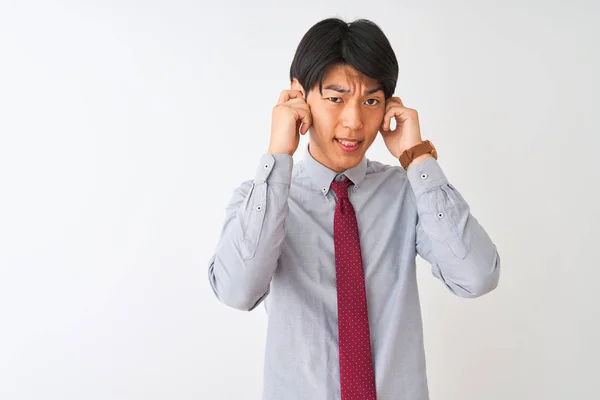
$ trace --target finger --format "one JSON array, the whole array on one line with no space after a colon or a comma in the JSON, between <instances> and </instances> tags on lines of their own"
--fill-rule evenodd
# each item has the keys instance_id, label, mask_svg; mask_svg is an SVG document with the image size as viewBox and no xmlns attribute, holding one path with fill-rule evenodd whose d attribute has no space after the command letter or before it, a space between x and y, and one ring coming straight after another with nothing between
<instances>
[{"instance_id":1,"label":"finger","mask_svg":"<svg viewBox=\"0 0 600 400\"><path fill-rule=\"evenodd\" d=\"M300 132L303 136L309 129L312 124L312 116L310 112L309 108L295 108L295 110L297 114L297 121L302 123L302 127L300 131Z\"/></svg>"},{"instance_id":2,"label":"finger","mask_svg":"<svg viewBox=\"0 0 600 400\"><path fill-rule=\"evenodd\" d=\"M287 113L288 112L292 112L293 116L297 123L297 129L300 123L304 124L301 134L305 134L312 124L312 117L309 105L302 99L291 99L282 104L275 107L282 107L288 109Z\"/></svg>"},{"instance_id":3,"label":"finger","mask_svg":"<svg viewBox=\"0 0 600 400\"><path fill-rule=\"evenodd\" d=\"M404 107L404 105L401 99L399 98L401 97L394 97L395 101L402 107Z\"/></svg>"},{"instance_id":4,"label":"finger","mask_svg":"<svg viewBox=\"0 0 600 400\"><path fill-rule=\"evenodd\" d=\"M417 111L403 107L397 106L389 109L389 111L384 114L384 118L383 125L384 129L390 129L392 118L395 118L397 124L400 123L409 118L409 113Z\"/></svg>"},{"instance_id":5,"label":"finger","mask_svg":"<svg viewBox=\"0 0 600 400\"><path fill-rule=\"evenodd\" d=\"M392 109L393 108L405 108L402 104L401 102L395 101L391 101L386 103L385 110L386 113Z\"/></svg>"},{"instance_id":6,"label":"finger","mask_svg":"<svg viewBox=\"0 0 600 400\"><path fill-rule=\"evenodd\" d=\"M402 102L399 97L389 97L391 98L387 99L385 103L387 108L391 107L392 106L399 106L397 105L403 106Z\"/></svg>"},{"instance_id":7,"label":"finger","mask_svg":"<svg viewBox=\"0 0 600 400\"><path fill-rule=\"evenodd\" d=\"M292 89L293 90L285 90L281 92L278 100L277 104L282 104L291 99L298 98L302 98L303 96L301 91Z\"/></svg>"},{"instance_id":8,"label":"finger","mask_svg":"<svg viewBox=\"0 0 600 400\"><path fill-rule=\"evenodd\" d=\"M284 105L289 106L295 106L293 107L300 105L307 105L306 101L301 97L297 98L292 98L283 103Z\"/></svg>"},{"instance_id":9,"label":"finger","mask_svg":"<svg viewBox=\"0 0 600 400\"><path fill-rule=\"evenodd\" d=\"M391 123L392 118L395 118L399 112L399 109L396 107L394 107L390 109L384 114L382 125L383 130L388 131L390 131Z\"/></svg>"},{"instance_id":10,"label":"finger","mask_svg":"<svg viewBox=\"0 0 600 400\"><path fill-rule=\"evenodd\" d=\"M395 96L388 99L389 100L385 103L388 104L391 106L397 106L404 107L404 105L400 97Z\"/></svg>"}]
</instances>

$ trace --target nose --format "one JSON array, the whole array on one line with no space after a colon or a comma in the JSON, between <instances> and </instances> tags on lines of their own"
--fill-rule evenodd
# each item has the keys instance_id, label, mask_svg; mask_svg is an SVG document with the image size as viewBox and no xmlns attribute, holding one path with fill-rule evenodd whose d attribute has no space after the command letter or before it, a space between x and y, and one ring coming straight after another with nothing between
<instances>
[{"instance_id":1,"label":"nose","mask_svg":"<svg viewBox=\"0 0 600 400\"><path fill-rule=\"evenodd\" d=\"M363 126L360 104L356 104L357 102L349 103L345 106L341 116L341 121L343 126L353 131L360 130Z\"/></svg>"}]
</instances>

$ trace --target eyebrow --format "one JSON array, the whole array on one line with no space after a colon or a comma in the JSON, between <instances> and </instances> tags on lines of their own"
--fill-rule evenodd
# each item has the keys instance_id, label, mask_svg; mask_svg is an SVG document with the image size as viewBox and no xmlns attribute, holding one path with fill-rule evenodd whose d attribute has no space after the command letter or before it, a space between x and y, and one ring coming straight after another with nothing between
<instances>
[{"instance_id":1,"label":"eyebrow","mask_svg":"<svg viewBox=\"0 0 600 400\"><path fill-rule=\"evenodd\" d=\"M342 87L342 86L336 84L332 84L322 88L325 90L331 90L336 91L343 94L348 93L350 93L350 90ZM379 86L374 88L367 91L366 94L369 95L381 90L382 92L383 90L383 86Z\"/></svg>"}]
</instances>

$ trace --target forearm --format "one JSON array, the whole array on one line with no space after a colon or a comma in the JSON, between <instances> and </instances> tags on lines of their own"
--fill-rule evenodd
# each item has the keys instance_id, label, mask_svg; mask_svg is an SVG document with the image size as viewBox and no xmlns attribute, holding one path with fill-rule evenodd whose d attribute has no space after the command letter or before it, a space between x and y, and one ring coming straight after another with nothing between
<instances>
[{"instance_id":1,"label":"forearm","mask_svg":"<svg viewBox=\"0 0 600 400\"><path fill-rule=\"evenodd\" d=\"M289 211L288 202L293 161L290 156L264 154L254 180L246 182L237 189L227 209L227 215L216 250L209 263L209 280L215 294L220 301L234 308L245 310L252 310L268 295L270 282L278 261L284 236L284 223Z\"/></svg>"},{"instance_id":2,"label":"forearm","mask_svg":"<svg viewBox=\"0 0 600 400\"><path fill-rule=\"evenodd\" d=\"M433 274L444 282L451 291L460 297L475 297L480 296L492 290L497 286L499 278L500 260L496 247L484 229L470 212L470 207L454 186L449 183L436 160L430 157L414 165L408 167L407 173L413 189L418 218L416 247L419 254L431 264Z\"/></svg>"}]
</instances>

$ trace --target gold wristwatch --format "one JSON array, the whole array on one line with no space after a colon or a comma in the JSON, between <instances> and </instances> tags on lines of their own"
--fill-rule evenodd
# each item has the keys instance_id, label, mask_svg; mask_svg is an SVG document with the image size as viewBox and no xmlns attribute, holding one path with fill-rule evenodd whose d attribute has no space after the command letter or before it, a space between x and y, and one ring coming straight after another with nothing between
<instances>
[{"instance_id":1,"label":"gold wristwatch","mask_svg":"<svg viewBox=\"0 0 600 400\"><path fill-rule=\"evenodd\" d=\"M428 139L406 150L400 155L399 160L403 168L406 170L407 168L414 159L424 154L430 153L437 161L438 155L436 150L433 144Z\"/></svg>"}]
</instances>

